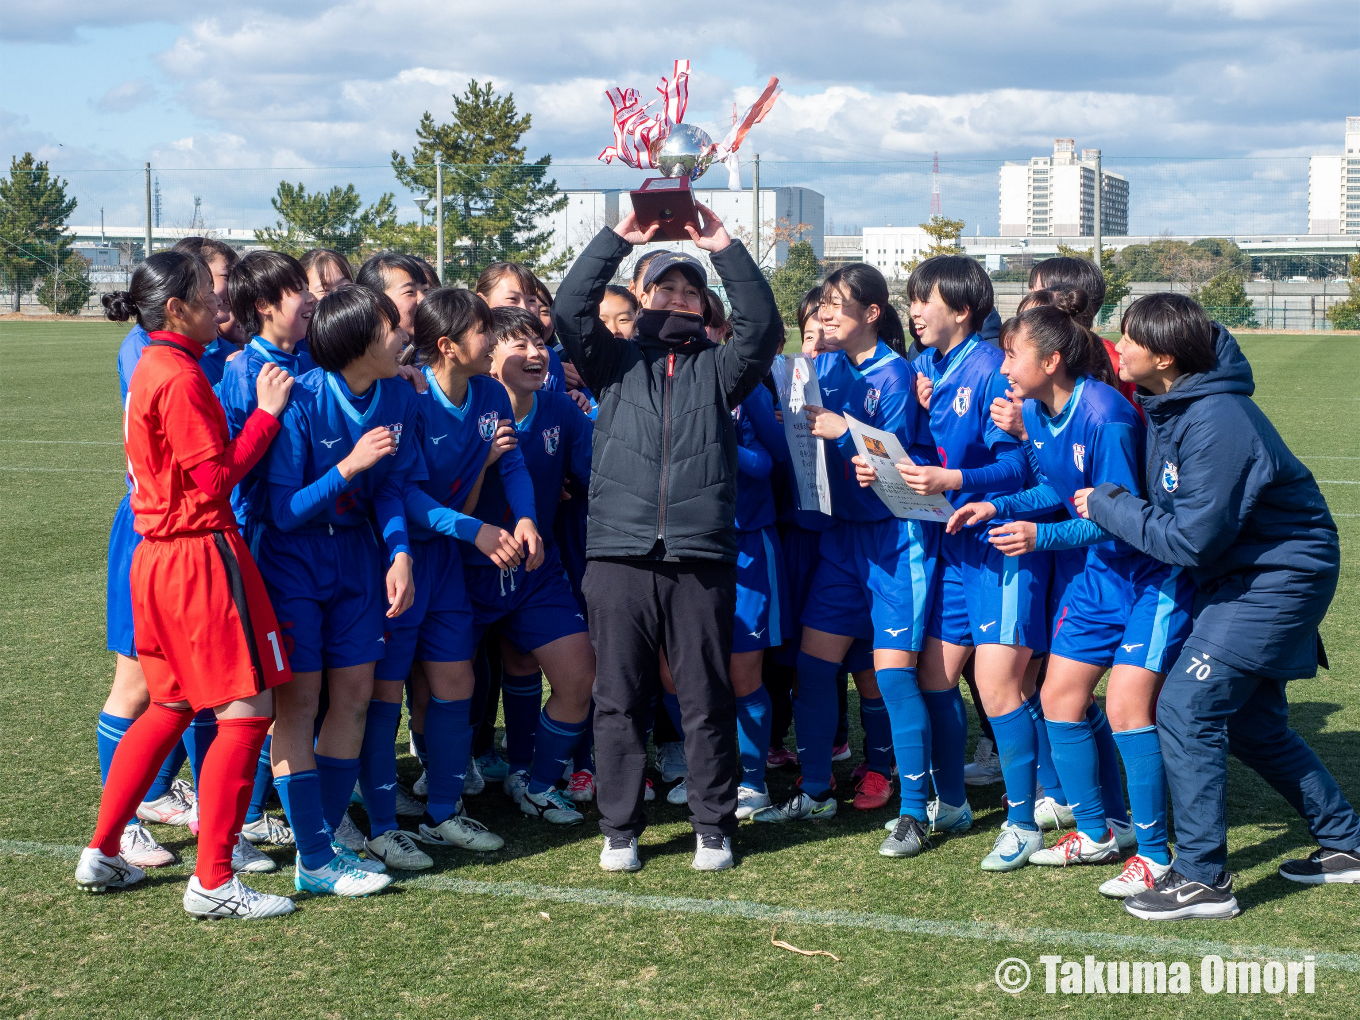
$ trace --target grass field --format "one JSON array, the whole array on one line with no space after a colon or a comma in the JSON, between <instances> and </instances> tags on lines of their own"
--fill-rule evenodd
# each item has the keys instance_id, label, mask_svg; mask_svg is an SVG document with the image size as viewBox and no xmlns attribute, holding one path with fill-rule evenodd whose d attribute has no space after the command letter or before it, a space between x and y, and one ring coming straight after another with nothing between
<instances>
[{"instance_id":1,"label":"grass field","mask_svg":"<svg viewBox=\"0 0 1360 1020\"><path fill-rule=\"evenodd\" d=\"M71 880L74 859L93 827L100 792L93 723L111 681L114 658L104 651L105 554L109 522L123 490L115 354L123 329L109 324L0 322L0 648L0 1016L9 1017L788 1017L1119 1017L1356 1016L1360 979L1360 889L1299 887L1276 876L1277 864L1312 849L1306 828L1261 780L1233 763L1230 791L1230 857L1244 914L1235 921L1154 926L1135 920L1094 891L1112 868L985 875L976 867L1000 825L999 787L973 792L977 827L917 859L897 862L875 854L886 813L845 810L828 823L740 829L734 871L700 876L688 867L694 845L683 808L655 804L643 843L644 871L608 876L596 867L600 840L592 805L585 825L566 830L534 824L495 789L469 801L470 812L507 838L504 851L484 856L438 852L435 870L368 901L306 900L290 918L257 924L194 923L179 908L188 866L159 870L133 892L96 897L81 896ZM1293 721L1355 798L1360 790L1360 443L1356 443L1360 337L1245 337L1263 407L1320 480L1342 531L1342 582L1324 630L1333 670L1292 686ZM1046 995L1038 957L1049 952L1070 959L1189 961L1194 992L1177 996ZM1234 954L1283 959L1317 956L1316 995L1230 996L1199 991L1200 956ZM1035 982L1015 997L999 991L993 973L1008 956L1028 961ZM157 837L192 856L187 830L159 828ZM291 868L255 883L271 893L291 891ZM770 943L776 938L841 957L795 955ZM400 767L407 783L418 774L401 734ZM793 782L787 770L771 774L775 795ZM840 790L848 791L851 761L838 768Z\"/></svg>"}]
</instances>

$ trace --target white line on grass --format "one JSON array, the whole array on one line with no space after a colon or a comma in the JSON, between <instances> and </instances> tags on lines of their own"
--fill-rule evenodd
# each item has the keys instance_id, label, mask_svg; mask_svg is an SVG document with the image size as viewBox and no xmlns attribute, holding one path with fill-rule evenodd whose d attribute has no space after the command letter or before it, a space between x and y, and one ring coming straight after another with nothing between
<instances>
[{"instance_id":1,"label":"white line on grass","mask_svg":"<svg viewBox=\"0 0 1360 1020\"><path fill-rule=\"evenodd\" d=\"M1318 482L1324 484L1360 484L1360 480L1343 480L1321 479L1317 479Z\"/></svg>"},{"instance_id":2,"label":"white line on grass","mask_svg":"<svg viewBox=\"0 0 1360 1020\"><path fill-rule=\"evenodd\" d=\"M105 473L123 475L127 471L120 469L74 468L21 467L0 466L0 471L23 473L33 472L38 473Z\"/></svg>"},{"instance_id":3,"label":"white line on grass","mask_svg":"<svg viewBox=\"0 0 1360 1020\"><path fill-rule=\"evenodd\" d=\"M1318 966L1340 971L1360 972L1360 955L1150 935L1134 935L1045 928L1016 928L994 922L948 921L892 914L786 907L750 901L639 894L586 887L558 887L518 881L494 882L466 880L447 876L399 873L404 887L444 892L667 913L693 914L770 923L794 923L1008 944L1063 945L1128 954L1136 952L1166 957L1216 956L1276 960L1301 960L1311 954ZM0 853L15 856L45 856L71 861L79 859L80 847L0 839ZM191 855L185 855L184 866L192 864Z\"/></svg>"},{"instance_id":4,"label":"white line on grass","mask_svg":"<svg viewBox=\"0 0 1360 1020\"><path fill-rule=\"evenodd\" d=\"M0 439L0 443L17 444L50 445L85 445L108 446L122 446L123 442L105 441L54 440L34 440Z\"/></svg>"}]
</instances>

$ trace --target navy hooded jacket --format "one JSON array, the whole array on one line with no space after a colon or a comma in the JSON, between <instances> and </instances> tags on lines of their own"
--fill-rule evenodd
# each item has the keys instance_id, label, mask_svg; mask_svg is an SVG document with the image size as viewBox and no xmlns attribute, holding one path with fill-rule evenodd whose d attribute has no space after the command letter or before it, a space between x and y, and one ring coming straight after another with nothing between
<instances>
[{"instance_id":1,"label":"navy hooded jacket","mask_svg":"<svg viewBox=\"0 0 1360 1020\"><path fill-rule=\"evenodd\" d=\"M1149 423L1144 474L1149 501L1112 484L1099 485L1088 499L1088 514L1097 524L1155 559L1187 568L1198 587L1190 645L1236 668L1280 681L1315 676L1321 650L1317 629L1335 592L1340 562L1338 532L1312 473L1290 451L1270 421L1251 399L1254 383L1251 368L1231 333L1215 322L1216 364L1209 371L1179 377L1166 394L1136 394Z\"/></svg>"}]
</instances>

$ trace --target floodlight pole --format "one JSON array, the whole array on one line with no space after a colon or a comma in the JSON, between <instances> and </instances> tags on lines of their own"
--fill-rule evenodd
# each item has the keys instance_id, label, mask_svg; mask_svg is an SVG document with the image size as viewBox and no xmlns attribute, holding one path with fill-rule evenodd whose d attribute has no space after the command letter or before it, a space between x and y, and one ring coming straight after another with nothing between
<instances>
[{"instance_id":1,"label":"floodlight pole","mask_svg":"<svg viewBox=\"0 0 1360 1020\"><path fill-rule=\"evenodd\" d=\"M438 277L442 286L445 278L444 247L444 232L442 155L436 158L436 192L435 196L436 236L436 264Z\"/></svg>"},{"instance_id":2,"label":"floodlight pole","mask_svg":"<svg viewBox=\"0 0 1360 1020\"><path fill-rule=\"evenodd\" d=\"M753 246L752 251L754 260L759 266L761 245L760 228L760 156L757 152L754 157L753 172Z\"/></svg>"},{"instance_id":3,"label":"floodlight pole","mask_svg":"<svg viewBox=\"0 0 1360 1020\"><path fill-rule=\"evenodd\" d=\"M1100 151L1096 149L1094 163L1095 178L1094 193L1094 264L1097 269L1102 269L1102 208L1103 186Z\"/></svg>"},{"instance_id":4,"label":"floodlight pole","mask_svg":"<svg viewBox=\"0 0 1360 1020\"><path fill-rule=\"evenodd\" d=\"M144 260L152 254L152 178L151 163L145 162L145 205L146 215Z\"/></svg>"}]
</instances>

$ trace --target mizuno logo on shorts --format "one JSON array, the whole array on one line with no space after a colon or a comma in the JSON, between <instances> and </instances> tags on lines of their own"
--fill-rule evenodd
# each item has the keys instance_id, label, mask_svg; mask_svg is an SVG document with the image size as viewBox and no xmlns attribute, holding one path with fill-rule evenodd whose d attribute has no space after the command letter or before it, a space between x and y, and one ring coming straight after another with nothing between
<instances>
[{"instance_id":1,"label":"mizuno logo on shorts","mask_svg":"<svg viewBox=\"0 0 1360 1020\"><path fill-rule=\"evenodd\" d=\"M991 621L987 623L979 625L978 629L985 633L988 628L995 625L996 621Z\"/></svg>"},{"instance_id":2,"label":"mizuno logo on shorts","mask_svg":"<svg viewBox=\"0 0 1360 1020\"><path fill-rule=\"evenodd\" d=\"M749 632L749 635L757 639L761 637L765 631L764 627L761 630Z\"/></svg>"},{"instance_id":3,"label":"mizuno logo on shorts","mask_svg":"<svg viewBox=\"0 0 1360 1020\"><path fill-rule=\"evenodd\" d=\"M895 629L893 628L885 628L885 632L891 635L892 637L896 637L910 629L907 627Z\"/></svg>"},{"instance_id":4,"label":"mizuno logo on shorts","mask_svg":"<svg viewBox=\"0 0 1360 1020\"><path fill-rule=\"evenodd\" d=\"M1121 646L1126 652L1131 652L1137 648L1144 646L1142 643L1135 643L1133 644L1125 644Z\"/></svg>"}]
</instances>

